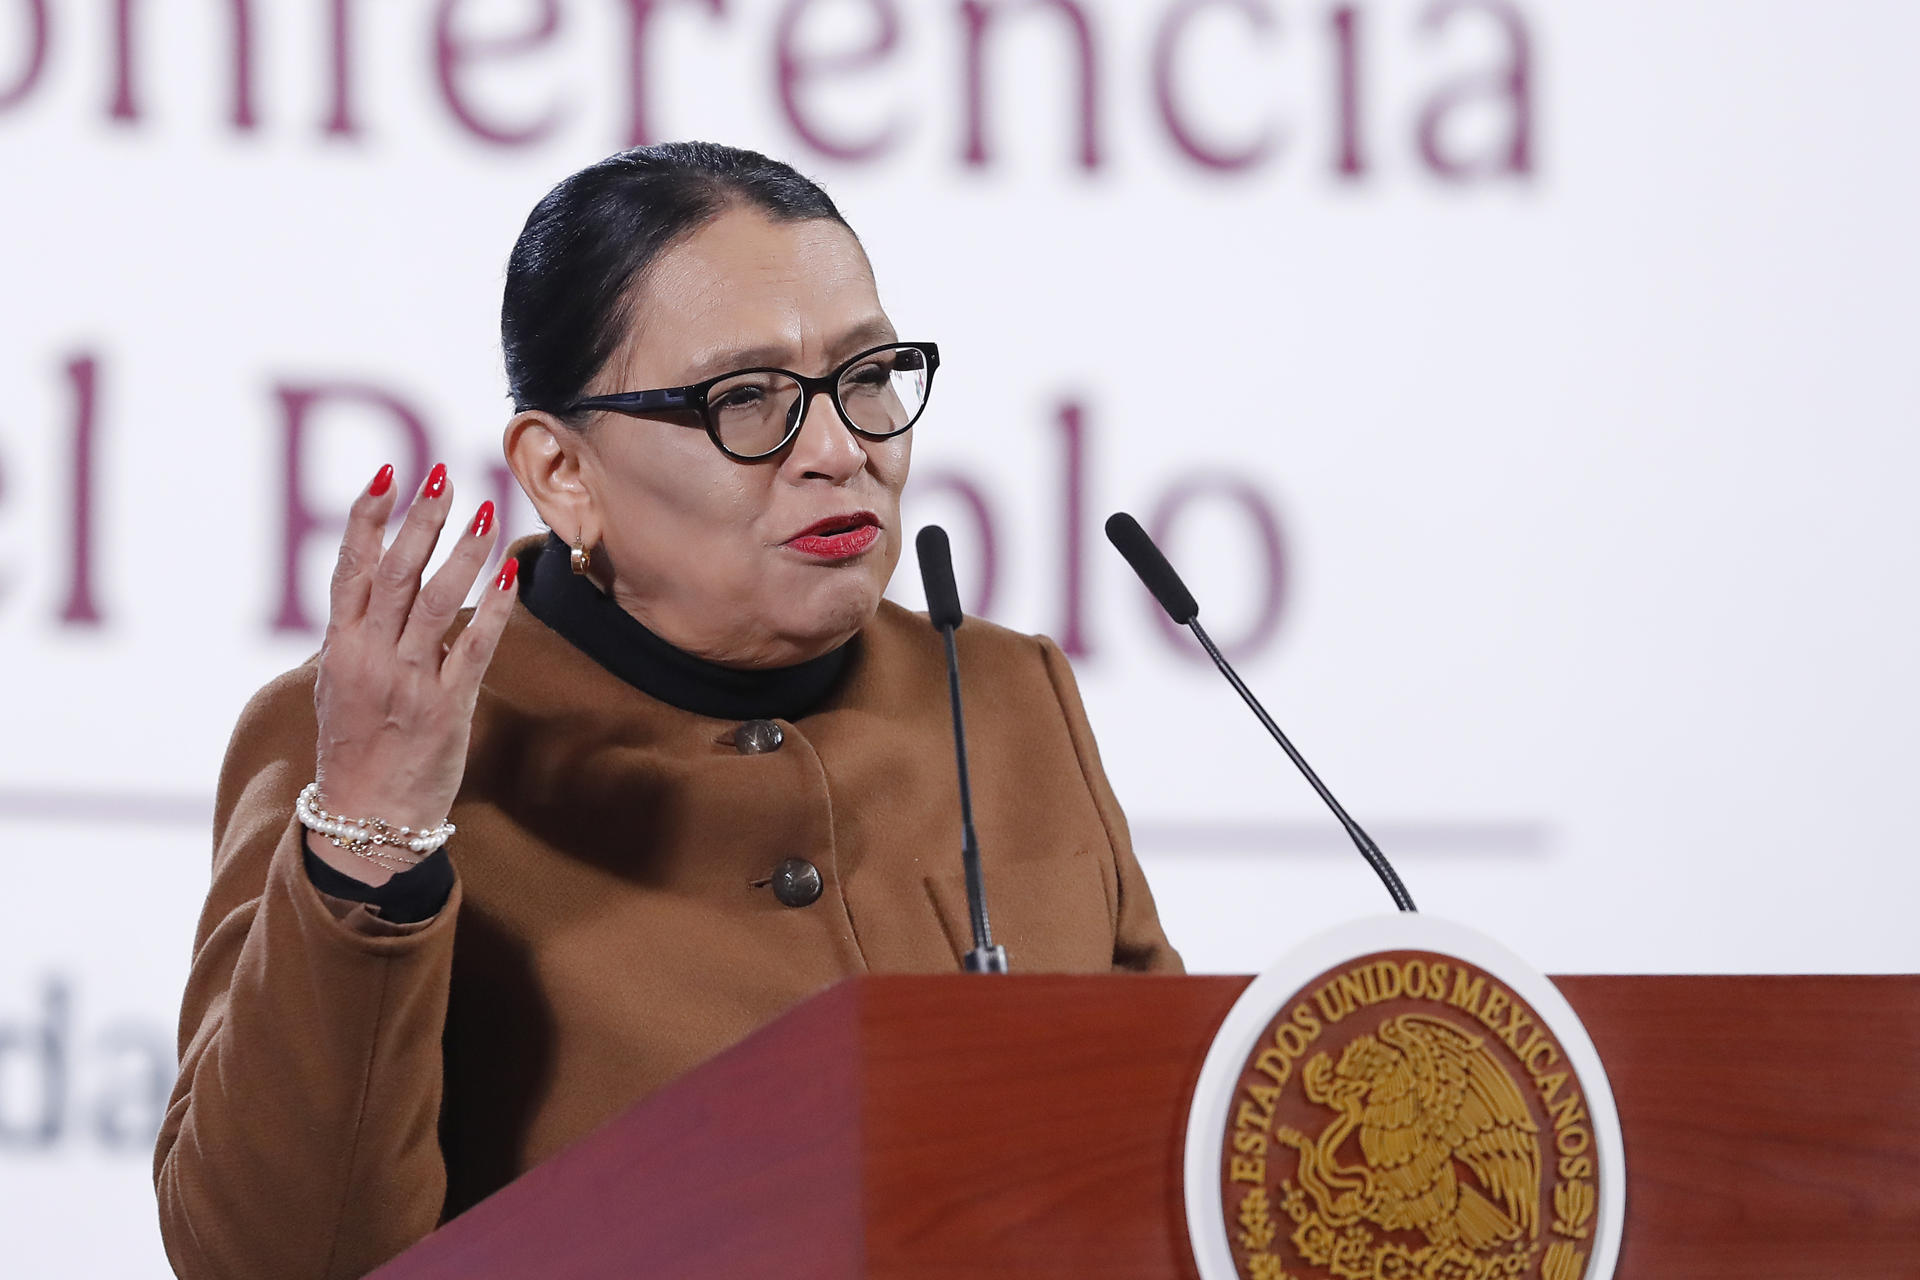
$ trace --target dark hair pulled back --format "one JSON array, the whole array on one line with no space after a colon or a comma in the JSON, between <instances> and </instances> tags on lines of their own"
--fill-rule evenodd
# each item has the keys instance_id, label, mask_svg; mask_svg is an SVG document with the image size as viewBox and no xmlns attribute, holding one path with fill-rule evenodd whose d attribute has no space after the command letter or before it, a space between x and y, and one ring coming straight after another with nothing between
<instances>
[{"instance_id":1,"label":"dark hair pulled back","mask_svg":"<svg viewBox=\"0 0 1920 1280\"><path fill-rule=\"evenodd\" d=\"M786 164L747 150L702 141L634 147L580 170L555 186L531 212L508 261L501 317L501 335L507 378L516 410L540 409L556 413L579 398L625 337L632 287L666 249L734 206L753 207L777 221L824 219L847 225L834 203L819 186Z\"/></svg>"}]
</instances>

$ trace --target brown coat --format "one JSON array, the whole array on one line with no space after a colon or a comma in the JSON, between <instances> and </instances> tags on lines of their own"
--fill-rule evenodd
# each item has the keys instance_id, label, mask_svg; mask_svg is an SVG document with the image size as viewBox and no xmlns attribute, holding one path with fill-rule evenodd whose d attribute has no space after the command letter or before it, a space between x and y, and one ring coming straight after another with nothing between
<instances>
[{"instance_id":1,"label":"brown coat","mask_svg":"<svg viewBox=\"0 0 1920 1280\"><path fill-rule=\"evenodd\" d=\"M399 927L316 891L304 873L293 797L314 774L313 664L283 676L254 697L236 729L218 788L213 872L181 1015L181 1069L155 1153L163 1237L176 1272L190 1280L359 1276L640 1098L837 980L862 972L951 972L970 941L959 857L957 792L941 645L926 621L888 604L864 633L840 689L786 730L778 751L746 756L731 745L732 724L666 706L613 676L518 606L483 685L451 852L459 872L453 895L433 920ZM1064 658L1051 642L971 621L960 630L975 803L995 933L1018 972L1177 971ZM784 907L763 884L776 864L797 855L818 865L825 890L809 907Z\"/></svg>"}]
</instances>

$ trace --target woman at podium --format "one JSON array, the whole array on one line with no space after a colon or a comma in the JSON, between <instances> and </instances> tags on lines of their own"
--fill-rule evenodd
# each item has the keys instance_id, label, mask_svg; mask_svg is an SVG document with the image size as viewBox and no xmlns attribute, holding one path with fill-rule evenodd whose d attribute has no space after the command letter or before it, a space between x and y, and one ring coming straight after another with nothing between
<instances>
[{"instance_id":1,"label":"woman at podium","mask_svg":"<svg viewBox=\"0 0 1920 1280\"><path fill-rule=\"evenodd\" d=\"M263 688L240 716L219 781L212 876L181 1012L181 1069L159 1138L155 1174L168 1256L182 1277L358 1277L643 1096L838 980L864 972L951 972L969 941L942 642L926 621L881 598L903 548L898 500L940 355L894 332L861 245L826 194L786 165L728 147L674 143L622 153L567 178L533 210L508 262L501 334L515 413L503 433L506 461L551 534L521 541L463 612L498 535L491 503L466 513L441 465L412 496L390 546L382 534L402 496L383 467L354 501L332 583L327 634L317 658ZM1019 972L1177 971L1063 655L1051 642L976 621L961 629L976 810L996 930ZM451 522L454 549L430 577L423 570Z\"/></svg>"}]
</instances>

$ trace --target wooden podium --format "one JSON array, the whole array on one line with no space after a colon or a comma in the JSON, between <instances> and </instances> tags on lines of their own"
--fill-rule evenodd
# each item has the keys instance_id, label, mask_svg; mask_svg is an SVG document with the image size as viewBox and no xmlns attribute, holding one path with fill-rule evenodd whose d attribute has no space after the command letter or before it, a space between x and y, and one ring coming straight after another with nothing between
<instances>
[{"instance_id":1,"label":"wooden podium","mask_svg":"<svg viewBox=\"0 0 1920 1280\"><path fill-rule=\"evenodd\" d=\"M749 1280L756 1277L1155 1280L1196 1276L1187 1241L1180 1173L1187 1107L1207 1046L1247 978L988 976L858 978L821 994L497 1193L376 1273L380 1280L439 1278ZM1579 977L1554 980L1587 1025L1611 1079L1628 1150L1628 1211L1617 1276L1630 1280L1920 1278L1920 976L1879 977Z\"/></svg>"}]
</instances>

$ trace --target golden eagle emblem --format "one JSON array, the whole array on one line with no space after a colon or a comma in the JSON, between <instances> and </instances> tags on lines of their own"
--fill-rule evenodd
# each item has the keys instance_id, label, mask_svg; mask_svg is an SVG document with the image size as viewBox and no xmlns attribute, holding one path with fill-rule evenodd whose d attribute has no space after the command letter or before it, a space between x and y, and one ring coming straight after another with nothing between
<instances>
[{"instance_id":1,"label":"golden eagle emblem","mask_svg":"<svg viewBox=\"0 0 1920 1280\"><path fill-rule=\"evenodd\" d=\"M1384 1230L1419 1230L1432 1246L1463 1246L1475 1252L1539 1238L1542 1165L1538 1128L1516 1083L1487 1049L1486 1039L1435 1016L1406 1012L1346 1045L1336 1064L1325 1051L1305 1062L1301 1077L1306 1098L1338 1113L1315 1139L1285 1126L1275 1136L1299 1151L1298 1182L1326 1224L1337 1229L1366 1221ZM1356 1130L1364 1164L1344 1164L1339 1152Z\"/></svg>"}]
</instances>

